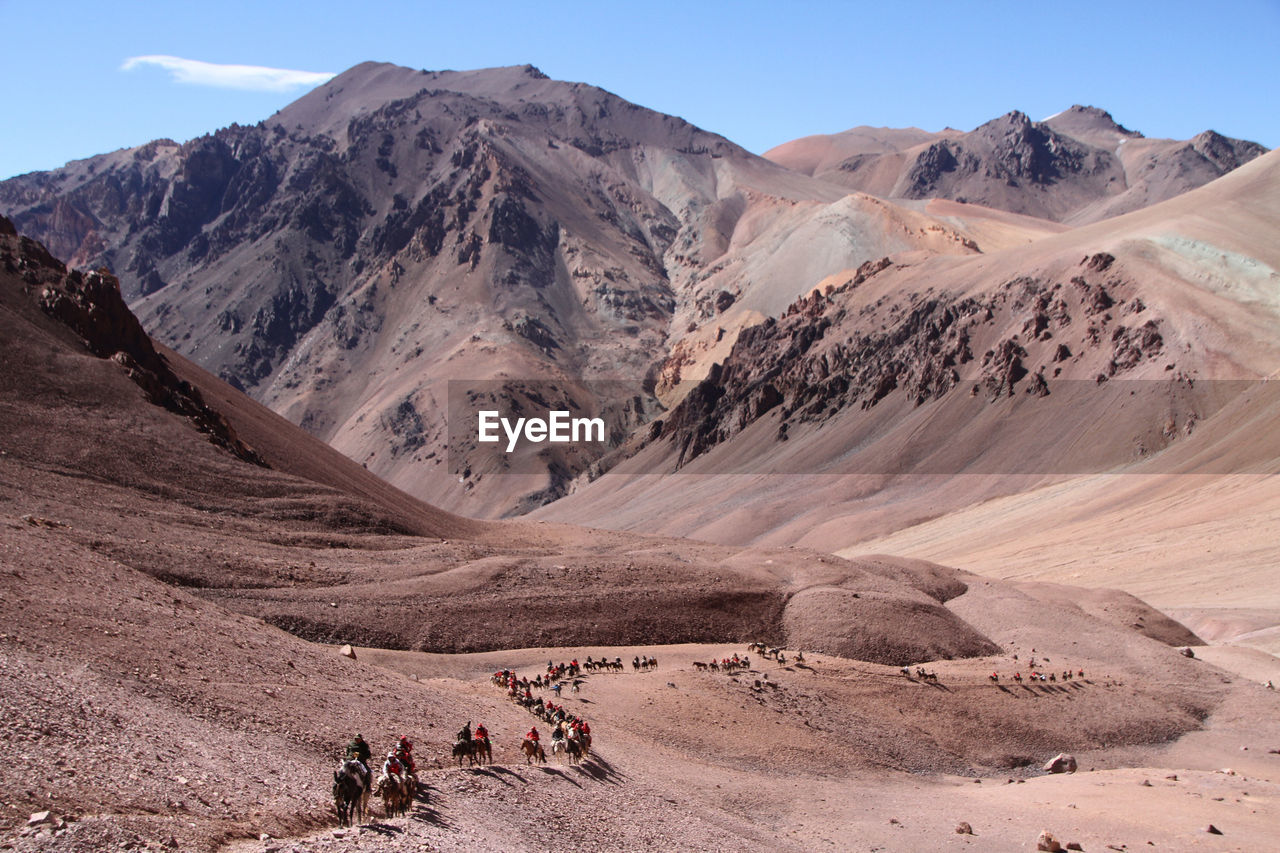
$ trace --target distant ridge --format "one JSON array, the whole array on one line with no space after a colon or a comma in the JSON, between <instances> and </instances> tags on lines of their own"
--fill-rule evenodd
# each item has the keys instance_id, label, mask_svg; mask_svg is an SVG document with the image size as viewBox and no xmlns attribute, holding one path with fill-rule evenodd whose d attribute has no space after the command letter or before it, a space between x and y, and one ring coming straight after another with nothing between
<instances>
[{"instance_id":1,"label":"distant ridge","mask_svg":"<svg viewBox=\"0 0 1280 853\"><path fill-rule=\"evenodd\" d=\"M1075 105L1038 123L1016 110L966 133L858 128L827 136L806 137L777 146L764 155L781 164L850 188L891 199L947 198L1074 224L1096 221L1171 198L1221 176L1268 150L1254 142L1232 139L1208 131L1186 141L1148 139L1116 122L1110 113L1096 107Z\"/></svg>"}]
</instances>

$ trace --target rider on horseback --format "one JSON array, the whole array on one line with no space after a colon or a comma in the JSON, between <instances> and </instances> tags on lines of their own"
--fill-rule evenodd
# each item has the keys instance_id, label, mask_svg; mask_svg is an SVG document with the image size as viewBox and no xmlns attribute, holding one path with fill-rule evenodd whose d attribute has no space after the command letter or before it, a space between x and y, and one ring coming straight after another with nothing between
<instances>
[{"instance_id":1,"label":"rider on horseback","mask_svg":"<svg viewBox=\"0 0 1280 853\"><path fill-rule=\"evenodd\" d=\"M457 739L462 742L468 743L472 740L471 725L469 720L457 734Z\"/></svg>"},{"instance_id":2,"label":"rider on horseback","mask_svg":"<svg viewBox=\"0 0 1280 853\"><path fill-rule=\"evenodd\" d=\"M526 734L525 738L537 744L540 740L540 736L536 726L533 726L530 731Z\"/></svg>"},{"instance_id":3,"label":"rider on horseback","mask_svg":"<svg viewBox=\"0 0 1280 853\"><path fill-rule=\"evenodd\" d=\"M370 772L370 768L369 764L371 756L371 748L359 732L347 746L346 751L346 758L357 761L361 766L364 775L367 783Z\"/></svg>"},{"instance_id":4,"label":"rider on horseback","mask_svg":"<svg viewBox=\"0 0 1280 853\"><path fill-rule=\"evenodd\" d=\"M412 744L406 736L401 736L392 754L411 776L416 773L416 769L412 754Z\"/></svg>"},{"instance_id":5,"label":"rider on horseback","mask_svg":"<svg viewBox=\"0 0 1280 853\"><path fill-rule=\"evenodd\" d=\"M481 724L476 727L474 734L475 739L487 743L489 742L489 735L486 728Z\"/></svg>"}]
</instances>

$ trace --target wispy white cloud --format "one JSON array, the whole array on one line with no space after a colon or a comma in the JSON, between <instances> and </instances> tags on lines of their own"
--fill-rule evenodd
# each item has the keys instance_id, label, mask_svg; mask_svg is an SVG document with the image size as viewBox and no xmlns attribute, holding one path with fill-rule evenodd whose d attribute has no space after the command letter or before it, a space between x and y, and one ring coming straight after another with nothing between
<instances>
[{"instance_id":1,"label":"wispy white cloud","mask_svg":"<svg viewBox=\"0 0 1280 853\"><path fill-rule=\"evenodd\" d=\"M284 92L303 87L314 87L336 76L328 72L313 72L257 66L211 63L165 55L146 55L128 58L121 66L121 70L128 71L144 66L157 66L169 72L175 82L197 85L253 91Z\"/></svg>"}]
</instances>

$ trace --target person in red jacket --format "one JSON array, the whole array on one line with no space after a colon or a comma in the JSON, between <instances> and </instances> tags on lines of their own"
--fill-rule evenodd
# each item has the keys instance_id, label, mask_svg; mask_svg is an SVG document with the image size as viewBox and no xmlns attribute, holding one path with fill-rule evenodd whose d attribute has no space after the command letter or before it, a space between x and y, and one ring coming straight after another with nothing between
<instances>
[{"instance_id":1,"label":"person in red jacket","mask_svg":"<svg viewBox=\"0 0 1280 853\"><path fill-rule=\"evenodd\" d=\"M394 756L404 767L409 774L415 774L416 770L415 763L412 756L412 743L403 735L399 740L394 750Z\"/></svg>"},{"instance_id":2,"label":"person in red jacket","mask_svg":"<svg viewBox=\"0 0 1280 853\"><path fill-rule=\"evenodd\" d=\"M540 736L535 725L525 736L526 739L532 741L536 744L540 742Z\"/></svg>"},{"instance_id":3,"label":"person in red jacket","mask_svg":"<svg viewBox=\"0 0 1280 853\"><path fill-rule=\"evenodd\" d=\"M489 734L483 724L479 724L475 729L474 734L474 739L484 742L488 742L489 738Z\"/></svg>"}]
</instances>

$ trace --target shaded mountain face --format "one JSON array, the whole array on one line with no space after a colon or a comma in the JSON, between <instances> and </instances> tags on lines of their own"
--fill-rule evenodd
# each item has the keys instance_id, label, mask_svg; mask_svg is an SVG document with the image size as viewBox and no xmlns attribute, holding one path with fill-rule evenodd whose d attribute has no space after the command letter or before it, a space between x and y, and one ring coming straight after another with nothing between
<instances>
[{"instance_id":1,"label":"shaded mountain face","mask_svg":"<svg viewBox=\"0 0 1280 853\"><path fill-rule=\"evenodd\" d=\"M244 443L224 416L206 404L199 389L176 375L124 302L117 279L105 270L86 273L68 269L36 241L19 237L12 223L0 216L0 269L19 278L43 313L66 326L94 356L115 362L140 387L147 400L187 419L214 444L245 461L266 467L267 463L254 449Z\"/></svg>"},{"instance_id":2,"label":"shaded mountain face","mask_svg":"<svg viewBox=\"0 0 1280 853\"><path fill-rule=\"evenodd\" d=\"M748 155L720 138L592 88L549 81L531 67L476 74L432 74L368 64L343 75L257 127L231 127L180 146L164 141L5 182L0 197L18 225L80 264L113 268L147 327L212 370L391 478L407 461L441 468L442 377L508 376L559 380L576 407L603 410L617 428L644 413L613 411L615 400L593 400L574 381L604 376L628 379L634 397L649 366L661 356L674 301L663 256L683 225L671 211L700 206L716 196L714 159ZM653 180L649 159L681 163Z\"/></svg>"},{"instance_id":3,"label":"shaded mountain face","mask_svg":"<svg viewBox=\"0 0 1280 853\"><path fill-rule=\"evenodd\" d=\"M776 162L853 189L888 198L946 198L1074 224L1094 221L1162 201L1211 181L1267 151L1255 143L1223 137L1210 131L1185 142L1149 139L1120 125L1104 110L1076 105L1040 123L1015 110L966 133L947 130L936 134L859 128L826 137L809 137L781 145L765 154Z\"/></svg>"}]
</instances>

